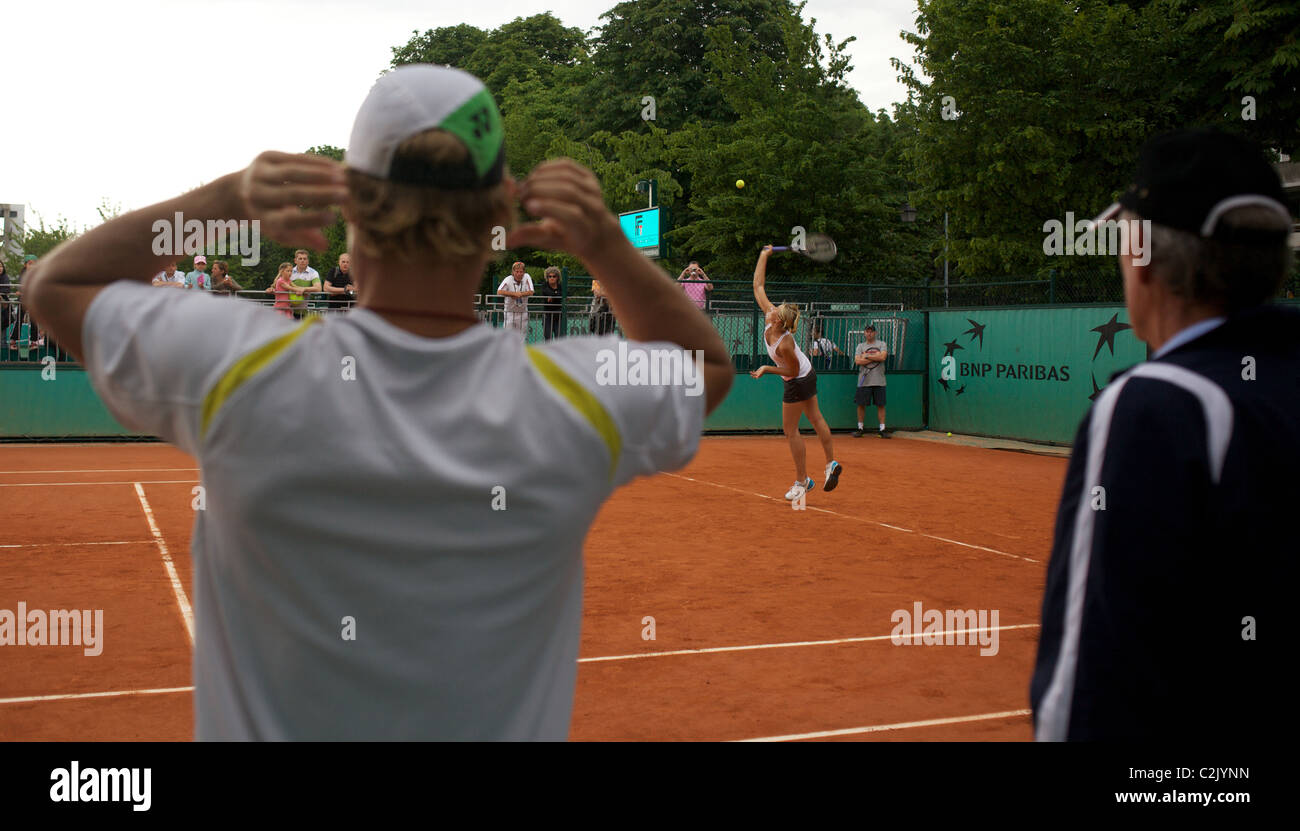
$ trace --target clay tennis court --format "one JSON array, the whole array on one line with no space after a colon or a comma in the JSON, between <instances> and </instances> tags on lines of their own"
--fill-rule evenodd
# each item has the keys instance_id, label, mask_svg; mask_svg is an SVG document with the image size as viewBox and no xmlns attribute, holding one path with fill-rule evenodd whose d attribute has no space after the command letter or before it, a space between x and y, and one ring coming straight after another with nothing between
<instances>
[{"instance_id":1,"label":"clay tennis court","mask_svg":"<svg viewBox=\"0 0 1300 831\"><path fill-rule=\"evenodd\" d=\"M614 494L587 538L585 608L572 738L580 740L838 739L843 740L1029 740L1028 689L1036 646L1042 587L1066 459L944 443L836 436L836 451L846 470L837 492L812 491L802 513L781 498L794 476L783 437L705 437L697 458L684 470L638 481ZM102 655L86 656L81 646L0 646L0 739L190 739L192 735L189 606L193 598L189 543L199 471L192 457L162 443L108 445L0 445L0 609L103 609ZM972 632L964 645L893 645L891 615L919 603L924 609L998 611L997 654L983 656ZM820 485L821 448L809 439L809 464Z\"/></svg>"}]
</instances>

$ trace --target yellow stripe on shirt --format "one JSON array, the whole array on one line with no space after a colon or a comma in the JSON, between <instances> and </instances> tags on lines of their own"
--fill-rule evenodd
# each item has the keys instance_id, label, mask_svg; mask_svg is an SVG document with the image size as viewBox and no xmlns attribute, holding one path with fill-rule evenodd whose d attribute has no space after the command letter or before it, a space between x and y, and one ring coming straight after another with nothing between
<instances>
[{"instance_id":1,"label":"yellow stripe on shirt","mask_svg":"<svg viewBox=\"0 0 1300 831\"><path fill-rule=\"evenodd\" d=\"M542 377L590 423L605 443L610 453L610 478L614 476L621 454L621 436L617 426L607 410L595 396L540 350L530 346L526 348L530 359Z\"/></svg>"},{"instance_id":2,"label":"yellow stripe on shirt","mask_svg":"<svg viewBox=\"0 0 1300 831\"><path fill-rule=\"evenodd\" d=\"M264 344L236 361L217 383L209 390L204 399L201 412L200 438L205 437L211 420L226 401L238 388L251 379L284 351L313 324L319 322L321 318L308 318L300 326L289 332Z\"/></svg>"}]
</instances>

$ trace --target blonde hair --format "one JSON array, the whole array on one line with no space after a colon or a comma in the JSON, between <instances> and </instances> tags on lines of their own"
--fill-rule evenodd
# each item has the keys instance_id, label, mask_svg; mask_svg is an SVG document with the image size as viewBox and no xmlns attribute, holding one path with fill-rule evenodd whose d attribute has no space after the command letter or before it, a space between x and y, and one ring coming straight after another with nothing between
<instances>
[{"instance_id":1,"label":"blonde hair","mask_svg":"<svg viewBox=\"0 0 1300 831\"><path fill-rule=\"evenodd\" d=\"M277 272L276 279L278 280L281 274L285 273L287 271L293 271L293 264L286 262L280 264Z\"/></svg>"},{"instance_id":2,"label":"blonde hair","mask_svg":"<svg viewBox=\"0 0 1300 831\"><path fill-rule=\"evenodd\" d=\"M774 308L782 325L786 331L792 333L796 331L800 317L800 312L797 304L787 303L782 303Z\"/></svg>"},{"instance_id":3,"label":"blonde hair","mask_svg":"<svg viewBox=\"0 0 1300 831\"><path fill-rule=\"evenodd\" d=\"M502 182L485 189L446 190L435 187L392 182L349 169L347 173L353 216L354 238L349 247L373 258L390 257L405 261L421 261L429 259L465 259L480 255L490 249L492 228L497 225L508 227L514 223L514 210L507 191L508 169L504 173ZM394 164L406 159L427 165L452 164L468 161L468 150L458 137L438 127L407 138L394 151Z\"/></svg>"}]
</instances>

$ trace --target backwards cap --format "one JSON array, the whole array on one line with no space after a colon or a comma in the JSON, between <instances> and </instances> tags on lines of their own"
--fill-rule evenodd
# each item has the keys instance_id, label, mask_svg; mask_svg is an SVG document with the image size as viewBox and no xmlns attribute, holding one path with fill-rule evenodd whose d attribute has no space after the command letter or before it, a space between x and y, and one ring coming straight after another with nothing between
<instances>
[{"instance_id":1,"label":"backwards cap","mask_svg":"<svg viewBox=\"0 0 1300 831\"><path fill-rule=\"evenodd\" d=\"M349 167L374 177L402 183L452 189L480 189L500 183L504 168L504 133L500 114L489 90L474 75L452 67L427 64L401 66L378 79L357 113L345 159ZM438 127L458 137L468 149L468 163L435 164L418 160L393 161L396 148L409 137Z\"/></svg>"}]
</instances>

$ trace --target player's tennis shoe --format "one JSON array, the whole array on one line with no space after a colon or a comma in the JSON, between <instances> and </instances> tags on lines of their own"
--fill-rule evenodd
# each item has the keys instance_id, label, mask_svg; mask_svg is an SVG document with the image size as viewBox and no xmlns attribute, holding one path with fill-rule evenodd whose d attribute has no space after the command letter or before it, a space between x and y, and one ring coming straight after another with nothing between
<instances>
[{"instance_id":1,"label":"player's tennis shoe","mask_svg":"<svg viewBox=\"0 0 1300 831\"><path fill-rule=\"evenodd\" d=\"M810 477L804 482L795 482L791 488L785 495L786 501L793 501L815 488L815 481Z\"/></svg>"},{"instance_id":2,"label":"player's tennis shoe","mask_svg":"<svg viewBox=\"0 0 1300 831\"><path fill-rule=\"evenodd\" d=\"M834 490L837 486L839 477L842 472L842 467L838 462L832 461L826 466L826 481L823 489L828 492Z\"/></svg>"}]
</instances>

